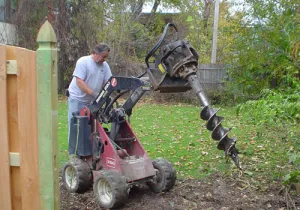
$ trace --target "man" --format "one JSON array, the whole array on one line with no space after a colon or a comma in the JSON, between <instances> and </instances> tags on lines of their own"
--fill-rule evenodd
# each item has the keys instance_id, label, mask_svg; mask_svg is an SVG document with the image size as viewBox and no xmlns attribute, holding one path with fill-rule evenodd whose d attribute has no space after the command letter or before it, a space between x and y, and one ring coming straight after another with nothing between
<instances>
[{"instance_id":1,"label":"man","mask_svg":"<svg viewBox=\"0 0 300 210\"><path fill-rule=\"evenodd\" d=\"M107 62L105 61L109 55L110 49L106 44L101 43L93 48L92 55L85 56L78 59L75 69L73 73L73 78L68 89L69 90L68 107L68 126L70 130L70 122L72 117L72 113L78 112L85 106L91 103L98 95L103 86L106 82L112 75L110 68Z\"/></svg>"}]
</instances>

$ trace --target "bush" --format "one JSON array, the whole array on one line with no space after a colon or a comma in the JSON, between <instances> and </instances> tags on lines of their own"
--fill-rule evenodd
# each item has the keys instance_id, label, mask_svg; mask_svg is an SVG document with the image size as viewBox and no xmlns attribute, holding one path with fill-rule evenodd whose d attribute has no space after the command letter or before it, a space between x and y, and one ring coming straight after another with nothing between
<instances>
[{"instance_id":1,"label":"bush","mask_svg":"<svg viewBox=\"0 0 300 210\"><path fill-rule=\"evenodd\" d=\"M242 113L248 120L256 124L276 124L280 123L287 122L293 123L300 122L300 84L296 88L277 91L267 89L261 90L261 96L259 100L250 100L245 103L238 105L237 110L238 115Z\"/></svg>"}]
</instances>

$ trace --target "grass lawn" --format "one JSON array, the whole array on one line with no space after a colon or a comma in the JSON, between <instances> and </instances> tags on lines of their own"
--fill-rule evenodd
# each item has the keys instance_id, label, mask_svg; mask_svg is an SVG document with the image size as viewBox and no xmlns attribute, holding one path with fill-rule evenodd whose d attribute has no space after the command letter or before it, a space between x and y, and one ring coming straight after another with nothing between
<instances>
[{"instance_id":1,"label":"grass lawn","mask_svg":"<svg viewBox=\"0 0 300 210\"><path fill-rule=\"evenodd\" d=\"M179 178L204 178L210 174L217 172L226 175L239 174L239 170L235 166L231 160L227 164L223 152L217 149L217 141L212 140L210 131L206 130L204 121L200 119L199 115L201 108L191 105L184 104L170 105L144 103L140 103L134 109L131 119L131 124L137 136L142 143L149 156L153 159L157 157L163 157L172 162L176 169ZM299 170L300 154L299 155L300 141L300 137L299 124L274 127L263 127L250 124L241 116L236 116L234 107L228 107L214 106L214 108L221 108L217 115L224 117L223 127L227 128L232 127L229 137L237 137L237 147L240 151L240 161L246 177L258 186L264 186L258 183L270 182L278 180L291 171ZM59 160L61 166L67 159L67 139L68 135L67 126L67 102L64 100L59 100L59 126L58 130L59 150ZM292 165L293 159L297 160Z\"/></svg>"},{"instance_id":2,"label":"grass lawn","mask_svg":"<svg viewBox=\"0 0 300 210\"><path fill-rule=\"evenodd\" d=\"M68 151L67 153L68 147L68 108L67 101L62 99L60 99L58 103L58 148L59 162L60 166L64 166L62 165L67 161L68 157Z\"/></svg>"}]
</instances>

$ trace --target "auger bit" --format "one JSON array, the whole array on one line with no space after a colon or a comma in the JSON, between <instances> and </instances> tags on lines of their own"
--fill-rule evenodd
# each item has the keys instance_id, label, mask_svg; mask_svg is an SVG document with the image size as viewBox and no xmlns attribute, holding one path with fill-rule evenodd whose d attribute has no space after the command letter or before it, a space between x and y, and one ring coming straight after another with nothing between
<instances>
[{"instance_id":1,"label":"auger bit","mask_svg":"<svg viewBox=\"0 0 300 210\"><path fill-rule=\"evenodd\" d=\"M228 135L231 129L229 129L223 128L222 124L221 124L224 118L216 115L218 110L216 109L212 109L210 106L208 101L198 80L196 75L190 75L187 79L192 88L199 98L203 106L204 107L200 113L200 118L206 121L207 121L206 128L211 131L212 131L212 138L217 141L218 141L218 146L216 147L220 150L224 150L227 157L231 157L235 164L240 170L241 168L238 156L238 151L235 146L236 142L236 138L230 138Z\"/></svg>"}]
</instances>

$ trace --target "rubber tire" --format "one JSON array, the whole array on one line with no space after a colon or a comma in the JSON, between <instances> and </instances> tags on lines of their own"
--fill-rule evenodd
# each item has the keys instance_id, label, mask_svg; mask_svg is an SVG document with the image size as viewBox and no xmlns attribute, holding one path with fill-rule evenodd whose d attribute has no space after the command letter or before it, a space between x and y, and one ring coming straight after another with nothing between
<instances>
[{"instance_id":1,"label":"rubber tire","mask_svg":"<svg viewBox=\"0 0 300 210\"><path fill-rule=\"evenodd\" d=\"M125 177L120 173L118 171L108 170L103 170L99 176L96 179L94 183L94 194L97 202L100 206L101 207L110 209L113 208L117 208L121 207L127 202L128 198L129 190L129 186L127 182ZM99 185L102 187L106 189L104 185L101 186L101 184L106 184L108 185L110 189L108 189L109 192L111 188L111 196L109 201L105 201L105 194L100 193Z\"/></svg>"},{"instance_id":2,"label":"rubber tire","mask_svg":"<svg viewBox=\"0 0 300 210\"><path fill-rule=\"evenodd\" d=\"M77 158L74 158L64 165L62 173L64 186L66 187L69 192L83 193L89 190L91 183L92 179L91 174L91 170L87 162L86 162L81 159ZM70 186L70 184L68 184L67 177L68 170L73 170L75 174L74 178L76 183L74 186Z\"/></svg>"},{"instance_id":3,"label":"rubber tire","mask_svg":"<svg viewBox=\"0 0 300 210\"><path fill-rule=\"evenodd\" d=\"M157 171L156 175L157 177L157 182L147 182L147 184L151 191L157 193L169 191L171 189L172 189L175 184L176 178L176 171L172 165L169 161L163 158L158 158L152 161L153 166Z\"/></svg>"}]
</instances>

